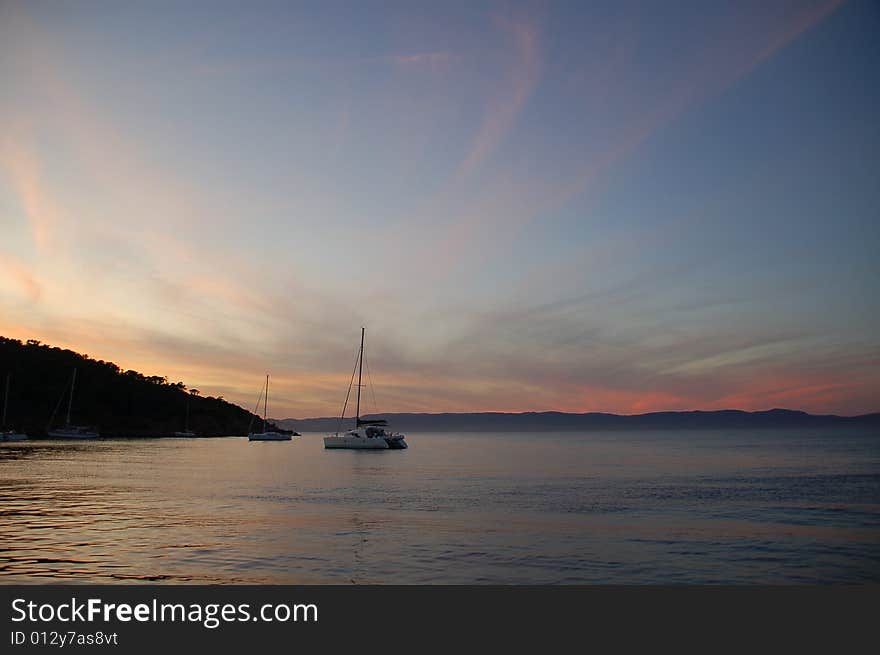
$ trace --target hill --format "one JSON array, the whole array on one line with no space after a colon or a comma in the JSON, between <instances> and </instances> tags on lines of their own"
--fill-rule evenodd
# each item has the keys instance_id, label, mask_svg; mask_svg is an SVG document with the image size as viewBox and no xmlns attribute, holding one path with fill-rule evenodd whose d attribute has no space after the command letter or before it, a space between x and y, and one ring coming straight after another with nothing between
<instances>
[{"instance_id":1,"label":"hill","mask_svg":"<svg viewBox=\"0 0 880 655\"><path fill-rule=\"evenodd\" d=\"M604 430L771 429L822 427L860 427L880 429L880 413L851 417L828 415L815 415L800 411L781 409L751 412L735 410L707 411L662 412L633 415L620 415L605 413L528 412L524 413L453 413L431 414L406 413L373 415L363 418L384 418L395 430L428 432L435 431L577 431ZM339 418L274 419L282 427L299 431L334 432L339 424ZM343 428L351 427L353 419L346 419L342 424Z\"/></svg>"},{"instance_id":2,"label":"hill","mask_svg":"<svg viewBox=\"0 0 880 655\"><path fill-rule=\"evenodd\" d=\"M86 355L42 344L32 339L26 342L0 337L0 395L4 390L7 373L11 374L7 424L32 436L44 436L53 414L52 428L64 424L72 371L76 367L77 373L71 423L94 426L105 436L125 437L170 436L176 431L183 430L188 405L190 430L205 436L246 435L252 421L262 420L250 412L219 397L204 397L195 389L189 389L181 382L170 383L165 377L144 375L134 370L123 371L115 363L92 359Z\"/></svg>"}]
</instances>

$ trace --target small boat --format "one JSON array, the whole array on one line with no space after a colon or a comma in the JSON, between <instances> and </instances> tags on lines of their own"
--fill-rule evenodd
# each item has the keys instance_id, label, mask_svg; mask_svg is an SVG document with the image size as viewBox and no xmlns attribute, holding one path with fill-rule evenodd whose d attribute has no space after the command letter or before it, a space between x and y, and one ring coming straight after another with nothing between
<instances>
[{"instance_id":1,"label":"small boat","mask_svg":"<svg viewBox=\"0 0 880 655\"><path fill-rule=\"evenodd\" d=\"M94 439L100 437L99 433L89 426L64 426L66 427L49 430L47 433L50 438L65 439Z\"/></svg>"},{"instance_id":2,"label":"small boat","mask_svg":"<svg viewBox=\"0 0 880 655\"><path fill-rule=\"evenodd\" d=\"M335 434L324 437L324 449L366 449L375 450L404 449L408 447L403 434L394 433L387 429L387 422L383 419L361 419L359 414L360 402L360 391L362 386L362 375L365 328L362 328L361 341L358 359L358 375L356 417L354 429L340 434L337 430ZM351 383L349 389L340 419L340 425L344 416L351 388Z\"/></svg>"},{"instance_id":3,"label":"small boat","mask_svg":"<svg viewBox=\"0 0 880 655\"><path fill-rule=\"evenodd\" d=\"M175 437L197 437L198 435L194 432L189 430L189 401L187 401L186 408L186 414L184 430L182 431L175 431L174 434Z\"/></svg>"},{"instance_id":4,"label":"small boat","mask_svg":"<svg viewBox=\"0 0 880 655\"><path fill-rule=\"evenodd\" d=\"M7 373L4 398L2 421L0 421L0 425L3 429L0 432L0 441L6 442L23 441L28 439L28 436L24 433L17 432L13 430L6 430L6 424L8 401L11 374Z\"/></svg>"},{"instance_id":5,"label":"small boat","mask_svg":"<svg viewBox=\"0 0 880 655\"><path fill-rule=\"evenodd\" d=\"M71 425L71 414L76 378L76 368L74 368L72 376L66 422L64 428L47 429L47 433L50 438L67 439L91 439L98 438L100 435L95 429L87 426L77 426ZM49 424L54 420L54 412ZM59 405L63 398L63 394L59 401Z\"/></svg>"},{"instance_id":6,"label":"small boat","mask_svg":"<svg viewBox=\"0 0 880 655\"><path fill-rule=\"evenodd\" d=\"M248 437L249 441L284 441L291 440L291 434L274 431L266 431L267 419L267 405L268 395L269 375L267 374L266 379L264 399L263 431L258 433L249 433Z\"/></svg>"}]
</instances>

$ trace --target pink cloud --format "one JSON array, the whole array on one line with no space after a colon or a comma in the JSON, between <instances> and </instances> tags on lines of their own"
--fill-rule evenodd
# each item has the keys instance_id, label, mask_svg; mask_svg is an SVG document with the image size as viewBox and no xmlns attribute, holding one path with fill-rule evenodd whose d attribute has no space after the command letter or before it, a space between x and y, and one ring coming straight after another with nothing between
<instances>
[{"instance_id":1,"label":"pink cloud","mask_svg":"<svg viewBox=\"0 0 880 655\"><path fill-rule=\"evenodd\" d=\"M47 191L39 160L33 151L22 146L21 141L13 138L14 131L10 128L4 139L0 143L0 172L4 172L9 181L21 208L28 221L34 245L41 253L51 249L53 228L57 225L61 212L59 208Z\"/></svg>"},{"instance_id":2,"label":"pink cloud","mask_svg":"<svg viewBox=\"0 0 880 655\"><path fill-rule=\"evenodd\" d=\"M8 277L16 282L25 294L34 302L40 300L43 292L43 288L41 284L29 270L29 269L11 256L0 253L0 270L3 270Z\"/></svg>"},{"instance_id":3,"label":"pink cloud","mask_svg":"<svg viewBox=\"0 0 880 655\"><path fill-rule=\"evenodd\" d=\"M541 69L541 50L538 30L535 24L526 20L499 16L495 22L512 43L512 54L510 58L510 66L501 93L490 99L478 132L471 145L455 176L456 179L465 178L474 172L503 141L514 125L519 114L532 94L539 80Z\"/></svg>"}]
</instances>

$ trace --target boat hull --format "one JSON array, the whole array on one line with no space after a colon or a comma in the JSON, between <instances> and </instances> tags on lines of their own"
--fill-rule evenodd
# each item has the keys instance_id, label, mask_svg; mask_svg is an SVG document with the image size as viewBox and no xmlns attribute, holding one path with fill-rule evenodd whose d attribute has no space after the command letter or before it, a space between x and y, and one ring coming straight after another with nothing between
<instances>
[{"instance_id":1,"label":"boat hull","mask_svg":"<svg viewBox=\"0 0 880 655\"><path fill-rule=\"evenodd\" d=\"M27 434L13 432L9 431L10 432L0 432L0 442L14 442L27 440L28 438Z\"/></svg>"},{"instance_id":2,"label":"boat hull","mask_svg":"<svg viewBox=\"0 0 880 655\"><path fill-rule=\"evenodd\" d=\"M100 436L98 432L83 428L61 428L63 429L49 430L47 433L50 438L57 439L95 439Z\"/></svg>"},{"instance_id":3,"label":"boat hull","mask_svg":"<svg viewBox=\"0 0 880 655\"><path fill-rule=\"evenodd\" d=\"M176 437L188 437L190 438L199 436L196 433L187 431L178 431L174 433L175 438Z\"/></svg>"},{"instance_id":4,"label":"boat hull","mask_svg":"<svg viewBox=\"0 0 880 655\"><path fill-rule=\"evenodd\" d=\"M253 433L248 435L249 441L290 441L292 435L274 432L266 432L264 433Z\"/></svg>"},{"instance_id":5,"label":"boat hull","mask_svg":"<svg viewBox=\"0 0 880 655\"><path fill-rule=\"evenodd\" d=\"M389 449L388 443L382 438L368 438L356 435L333 435L324 437L324 445L325 449L355 449L384 450Z\"/></svg>"}]
</instances>

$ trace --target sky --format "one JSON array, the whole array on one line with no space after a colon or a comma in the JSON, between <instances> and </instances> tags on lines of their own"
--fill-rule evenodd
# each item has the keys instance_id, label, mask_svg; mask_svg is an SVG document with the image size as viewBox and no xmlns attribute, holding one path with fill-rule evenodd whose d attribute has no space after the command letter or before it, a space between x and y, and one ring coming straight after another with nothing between
<instances>
[{"instance_id":1,"label":"sky","mask_svg":"<svg viewBox=\"0 0 880 655\"><path fill-rule=\"evenodd\" d=\"M269 414L277 418L339 415L365 326L369 412L555 411L637 413L665 410L787 408L848 415L880 411L880 39L880 5L869 0L634 2L57 2L0 0L0 335L65 347L151 375L160 375L253 409L266 373L271 375Z\"/></svg>"}]
</instances>

